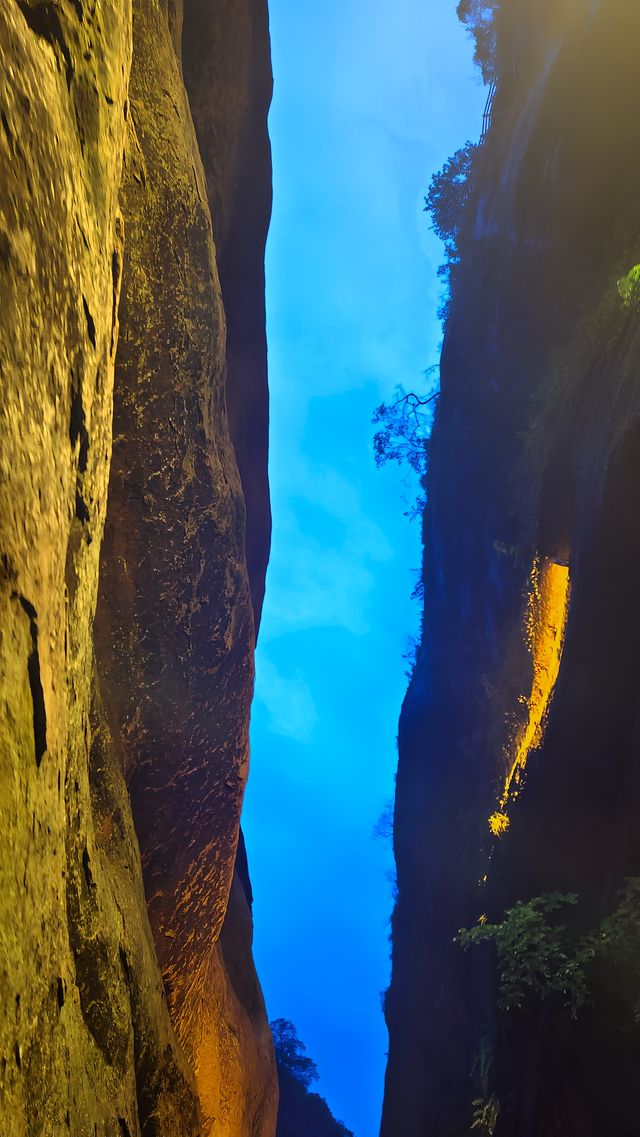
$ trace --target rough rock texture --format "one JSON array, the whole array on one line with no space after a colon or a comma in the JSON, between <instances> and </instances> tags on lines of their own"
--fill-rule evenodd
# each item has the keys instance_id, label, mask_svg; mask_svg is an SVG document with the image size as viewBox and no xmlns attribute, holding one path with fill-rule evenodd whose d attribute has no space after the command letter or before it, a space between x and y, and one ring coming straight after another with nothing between
<instances>
[{"instance_id":1,"label":"rough rock texture","mask_svg":"<svg viewBox=\"0 0 640 1137\"><path fill-rule=\"evenodd\" d=\"M185 1042L193 1029L182 1020L200 1020L210 954L222 924L232 875L241 800L248 760L248 713L252 688L253 625L243 547L243 503L224 412L225 357L224 322L204 180L177 58L166 18L156 5L141 3L134 15L135 52L130 89L130 132L122 199L129 229L125 257L108 521L103 551L98 648L106 701L115 730L122 741L135 821L141 847L150 915L168 990Z\"/></svg>"},{"instance_id":2,"label":"rough rock texture","mask_svg":"<svg viewBox=\"0 0 640 1137\"><path fill-rule=\"evenodd\" d=\"M252 926L251 908L242 883L241 872L236 869L225 919L217 945L212 971L212 987L216 1012L214 1025L218 1043L218 1073L214 1091L224 1108L224 1113L218 1108L218 1123L213 1131L233 1136L238 1132L257 1137L273 1137L278 1100L277 1079L274 1068L273 1043L260 986L255 971L251 954ZM203 1098L203 1108L207 1109L207 1100Z\"/></svg>"},{"instance_id":3,"label":"rough rock texture","mask_svg":"<svg viewBox=\"0 0 640 1137\"><path fill-rule=\"evenodd\" d=\"M390 1043L382 1137L457 1137L471 1128L474 1098L498 1103L495 1136L629 1137L638 1131L640 1043L628 995L610 974L596 978L591 1005L574 1023L559 1003L533 1004L524 1012L500 1013L490 954L463 952L452 939L484 914L497 919L507 904L558 889L577 892L590 927L612 906L625 877L640 874L637 820L640 798L637 757L638 625L637 585L640 382L640 316L634 284L623 280L640 259L639 79L635 56L640 34L640 9L621 0L514 2L498 11L498 87L490 133L476 157L442 359L442 390L430 452L429 503L425 519L425 635L401 715L395 829L399 897L393 921L393 976L387 1002ZM571 582L563 650L564 599L552 610L553 582L568 576ZM516 757L538 705L543 729L529 732L530 752ZM560 668L556 683L553 661L539 665L544 643Z\"/></svg>"},{"instance_id":4,"label":"rough rock texture","mask_svg":"<svg viewBox=\"0 0 640 1137\"><path fill-rule=\"evenodd\" d=\"M0 318L0 597L2 844L0 851L0 1118L9 1134L265 1135L274 1133L277 1099L272 1043L251 956L251 915L238 878L226 922L246 770L255 624L246 562L244 498L227 424L225 319L205 177L181 73L182 8L159 0L58 2L7 0L0 13L0 268L3 302ZM254 356L239 332L261 431L254 472L245 452L246 482L255 481L254 502L267 504L264 297L258 296ZM242 18L220 29L188 23L204 17L187 4L184 23L213 57L226 58L222 34L241 43L248 31ZM262 261L268 212L270 174L265 126L267 89L261 89L262 162L256 172L264 202L253 261ZM266 16L250 43L265 76L269 73ZM268 542L268 506L253 581L259 607ZM236 122L236 109L221 87L215 109L219 122ZM238 182L231 178L221 198L230 217ZM237 398L237 434L251 433ZM229 163L224 130L217 161Z\"/></svg>"},{"instance_id":5,"label":"rough rock texture","mask_svg":"<svg viewBox=\"0 0 640 1137\"><path fill-rule=\"evenodd\" d=\"M184 75L207 179L208 196L216 240L218 269L227 323L227 403L230 430L235 449L247 512L246 553L257 629L260 620L270 539L271 523L267 469L268 447L268 399L265 313L264 244L271 211L270 145L265 123L273 86L268 50L268 13L266 0L226 0L213 6L205 0L189 0L184 30L183 61ZM206 50L209 43L225 44L224 53Z\"/></svg>"}]
</instances>

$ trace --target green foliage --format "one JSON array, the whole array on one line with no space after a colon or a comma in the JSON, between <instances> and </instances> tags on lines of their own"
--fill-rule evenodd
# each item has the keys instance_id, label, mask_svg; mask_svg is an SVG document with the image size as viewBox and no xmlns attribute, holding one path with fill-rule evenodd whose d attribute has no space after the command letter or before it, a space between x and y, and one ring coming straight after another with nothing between
<instances>
[{"instance_id":1,"label":"green foliage","mask_svg":"<svg viewBox=\"0 0 640 1137\"><path fill-rule=\"evenodd\" d=\"M473 1101L473 1119L471 1127L472 1130L477 1130L488 1137L493 1137L497 1123L500 1111L500 1106L498 1100L494 1094L487 1098L478 1098Z\"/></svg>"},{"instance_id":2,"label":"green foliage","mask_svg":"<svg viewBox=\"0 0 640 1137\"><path fill-rule=\"evenodd\" d=\"M481 1036L479 1052L471 1070L471 1075L480 1087L481 1095L472 1101L473 1117L471 1129L491 1137L494 1133L500 1111L499 1102L495 1094L491 1092L490 1083L494 1057L492 1041L489 1033L485 1029Z\"/></svg>"},{"instance_id":3,"label":"green foliage","mask_svg":"<svg viewBox=\"0 0 640 1137\"><path fill-rule=\"evenodd\" d=\"M617 282L617 287L618 293L623 302L628 305L633 301L638 299L640 291L640 265L635 265L628 273Z\"/></svg>"},{"instance_id":4,"label":"green foliage","mask_svg":"<svg viewBox=\"0 0 640 1137\"><path fill-rule=\"evenodd\" d=\"M503 922L495 924L482 921L472 929L461 929L455 939L465 950L482 943L492 943L496 949L500 989L498 1005L506 1011L522 1008L529 998L540 999L558 995L573 1017L590 1001L589 966L596 958L613 968L624 967L633 984L636 1021L640 1020L640 960L637 953L640 940L640 877L627 878L615 911L602 920L595 930L581 934L560 921L558 914L564 909L577 907L579 897L574 893L549 893L505 910Z\"/></svg>"},{"instance_id":5,"label":"green foliage","mask_svg":"<svg viewBox=\"0 0 640 1137\"><path fill-rule=\"evenodd\" d=\"M640 1023L640 959L638 950L640 943L640 877L632 877L627 879L617 908L611 915L602 920L592 939L594 950L608 961L612 967L622 970L634 989L634 1016L636 1023Z\"/></svg>"},{"instance_id":6,"label":"green foliage","mask_svg":"<svg viewBox=\"0 0 640 1137\"><path fill-rule=\"evenodd\" d=\"M591 943L576 943L565 925L557 921L554 915L564 908L577 904L576 894L551 893L516 905L505 912L504 919L500 924L482 923L469 930L461 929L457 940L464 949L485 942L493 943L497 952L500 987L499 1006L506 1010L521 1008L531 994L543 998L558 992L574 1016L587 999L586 965L595 953Z\"/></svg>"},{"instance_id":7,"label":"green foliage","mask_svg":"<svg viewBox=\"0 0 640 1137\"><path fill-rule=\"evenodd\" d=\"M630 877L625 881L625 885L620 895L619 905L611 915L603 919L596 934L596 943L604 950L620 961L637 958L640 941L640 877Z\"/></svg>"}]
</instances>

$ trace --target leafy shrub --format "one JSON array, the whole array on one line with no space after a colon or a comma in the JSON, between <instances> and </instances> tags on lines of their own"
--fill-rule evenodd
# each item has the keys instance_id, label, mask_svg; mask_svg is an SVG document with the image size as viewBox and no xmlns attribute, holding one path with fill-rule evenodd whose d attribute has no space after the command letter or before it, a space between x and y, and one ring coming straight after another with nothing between
<instances>
[{"instance_id":1,"label":"leafy shrub","mask_svg":"<svg viewBox=\"0 0 640 1137\"><path fill-rule=\"evenodd\" d=\"M457 940L464 949L485 942L492 942L496 947L500 982L499 1006L506 1010L522 1007L528 995L544 997L553 992L560 993L574 1016L587 999L585 965L594 955L592 944L576 945L565 925L550 917L562 909L577 904L577 894L552 893L519 903L506 910L503 921L498 924L483 922L470 930L460 929Z\"/></svg>"},{"instance_id":2,"label":"leafy shrub","mask_svg":"<svg viewBox=\"0 0 640 1137\"><path fill-rule=\"evenodd\" d=\"M623 969L635 989L634 996L634 1016L636 1023L640 1023L640 961L638 953L640 942L640 877L632 877L627 879L620 897L620 903L611 915L602 920L592 940L595 953L605 957L613 967Z\"/></svg>"},{"instance_id":3,"label":"leafy shrub","mask_svg":"<svg viewBox=\"0 0 640 1137\"><path fill-rule=\"evenodd\" d=\"M558 994L574 1018L590 999L589 964L597 958L614 967L624 966L633 977L636 1020L640 1019L640 962L637 949L640 942L640 876L626 880L616 909L593 930L581 935L559 920L556 914L579 903L576 893L548 893L506 909L501 923L489 923L483 918L473 929L460 929L456 941L465 949L484 943L492 943L496 950L500 989L498 1005L506 1011L521 1008L530 997L542 999Z\"/></svg>"}]
</instances>

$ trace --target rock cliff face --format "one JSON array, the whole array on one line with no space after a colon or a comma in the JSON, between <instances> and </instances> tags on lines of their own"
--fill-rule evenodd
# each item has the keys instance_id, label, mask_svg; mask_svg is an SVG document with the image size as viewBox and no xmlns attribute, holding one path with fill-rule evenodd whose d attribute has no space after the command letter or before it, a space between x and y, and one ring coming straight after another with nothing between
<instances>
[{"instance_id":1,"label":"rock cliff face","mask_svg":"<svg viewBox=\"0 0 640 1137\"><path fill-rule=\"evenodd\" d=\"M515 1L495 6L497 90L489 133L475 156L442 355L442 389L429 455L428 505L424 525L425 631L400 721L395 837L399 897L393 920L393 976L387 1003L390 1043L382 1137L452 1137L473 1130L502 1136L629 1137L638 1132L640 1047L630 975L612 964L588 971L589 1002L573 1020L562 997L525 998L521 1009L500 1010L495 960L487 949L462 950L453 937L483 915L497 921L510 905L558 890L579 895L573 919L586 932L614 909L625 879L640 875L638 729L638 478L640 474L640 312L637 292L640 230L639 74L634 55L640 38L640 8L620 0Z\"/></svg>"},{"instance_id":2,"label":"rock cliff face","mask_svg":"<svg viewBox=\"0 0 640 1137\"><path fill-rule=\"evenodd\" d=\"M266 121L271 85L266 4L258 0L212 7L197 0L106 0L7 0L0 14L0 268L3 302L0 317L0 556L1 787L3 838L0 854L0 1114L6 1134L271 1135L275 1130L277 1090L271 1038L251 955L250 892L245 871L234 874L248 747L254 645L268 555L267 406L263 256L270 205L270 168Z\"/></svg>"}]
</instances>

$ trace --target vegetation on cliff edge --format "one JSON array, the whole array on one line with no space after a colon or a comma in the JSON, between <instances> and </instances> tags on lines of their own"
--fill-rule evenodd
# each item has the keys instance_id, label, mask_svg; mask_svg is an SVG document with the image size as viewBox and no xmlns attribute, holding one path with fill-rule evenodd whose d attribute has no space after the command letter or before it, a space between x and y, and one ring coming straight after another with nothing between
<instances>
[{"instance_id":1,"label":"vegetation on cliff edge","mask_svg":"<svg viewBox=\"0 0 640 1137\"><path fill-rule=\"evenodd\" d=\"M618 907L595 927L586 931L580 929L579 918L567 923L559 921L558 914L572 908L580 915L578 895L574 893L550 893L517 903L506 910L502 921L490 924L484 916L472 929L460 929L456 940L464 950L485 943L492 944L495 949L499 983L498 1007L506 1011L522 1009L527 1001L557 995L573 1017L593 999L593 988L589 967L596 960L630 980L634 990L634 1020L640 1022L640 966L637 956L637 946L640 941L640 877L629 877L620 893Z\"/></svg>"},{"instance_id":2,"label":"vegetation on cliff edge","mask_svg":"<svg viewBox=\"0 0 640 1137\"><path fill-rule=\"evenodd\" d=\"M310 1091L310 1087L319 1077L316 1064L306 1053L306 1047L299 1038L294 1024L288 1020L280 1018L271 1023L274 1042L280 1089L280 1099L276 1137L353 1137L352 1133L339 1121L334 1118L326 1101L318 1094Z\"/></svg>"}]
</instances>

